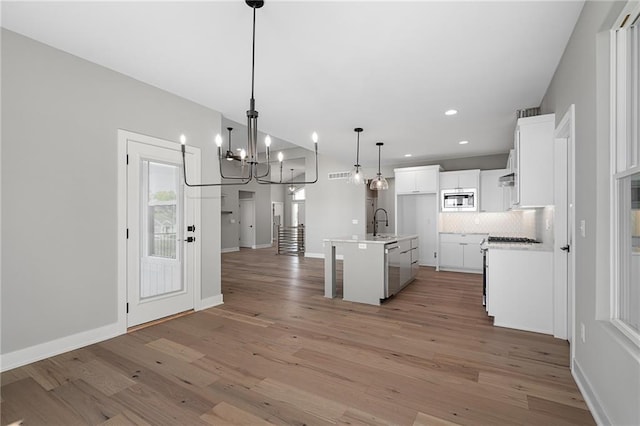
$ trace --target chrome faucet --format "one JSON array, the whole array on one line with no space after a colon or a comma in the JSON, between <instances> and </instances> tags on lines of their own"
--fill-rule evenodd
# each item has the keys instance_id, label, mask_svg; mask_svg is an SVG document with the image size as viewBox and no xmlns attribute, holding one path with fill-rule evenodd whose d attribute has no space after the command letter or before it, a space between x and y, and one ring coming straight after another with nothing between
<instances>
[{"instance_id":1,"label":"chrome faucet","mask_svg":"<svg viewBox=\"0 0 640 426\"><path fill-rule=\"evenodd\" d=\"M388 214L386 210L382 208L379 208L375 210L373 219L373 223L374 227L373 234L374 238L377 234L377 231L378 223L383 221L385 222L385 226L388 227ZM383 211L385 215L385 219L383 220L377 220L377 215L378 211Z\"/></svg>"}]
</instances>

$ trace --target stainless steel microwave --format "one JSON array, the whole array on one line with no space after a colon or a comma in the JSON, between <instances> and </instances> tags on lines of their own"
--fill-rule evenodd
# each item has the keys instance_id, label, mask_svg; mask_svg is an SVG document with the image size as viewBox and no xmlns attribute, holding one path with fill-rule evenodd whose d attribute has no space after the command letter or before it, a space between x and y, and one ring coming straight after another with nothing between
<instances>
[{"instance_id":1,"label":"stainless steel microwave","mask_svg":"<svg viewBox=\"0 0 640 426\"><path fill-rule=\"evenodd\" d=\"M459 188L457 189L445 189L441 191L441 211L445 212L478 211L478 205L477 188Z\"/></svg>"}]
</instances>

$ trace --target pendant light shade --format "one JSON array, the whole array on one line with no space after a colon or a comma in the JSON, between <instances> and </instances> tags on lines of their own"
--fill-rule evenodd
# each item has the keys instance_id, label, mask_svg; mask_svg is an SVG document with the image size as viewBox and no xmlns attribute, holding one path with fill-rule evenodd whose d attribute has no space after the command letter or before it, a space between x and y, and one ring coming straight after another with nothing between
<instances>
[{"instance_id":1,"label":"pendant light shade","mask_svg":"<svg viewBox=\"0 0 640 426\"><path fill-rule=\"evenodd\" d=\"M357 144L356 159L356 163L351 171L349 175L348 182L354 184L360 184L365 183L364 175L361 169L361 165L359 163L359 141L360 133L364 130L361 128L355 128L354 130L357 134Z\"/></svg>"},{"instance_id":2,"label":"pendant light shade","mask_svg":"<svg viewBox=\"0 0 640 426\"><path fill-rule=\"evenodd\" d=\"M369 189L374 190L387 190L389 186L387 180L382 176L381 171L380 163L381 151L381 146L384 146L383 142L377 142L376 145L379 151L378 172L375 178L371 180Z\"/></svg>"}]
</instances>

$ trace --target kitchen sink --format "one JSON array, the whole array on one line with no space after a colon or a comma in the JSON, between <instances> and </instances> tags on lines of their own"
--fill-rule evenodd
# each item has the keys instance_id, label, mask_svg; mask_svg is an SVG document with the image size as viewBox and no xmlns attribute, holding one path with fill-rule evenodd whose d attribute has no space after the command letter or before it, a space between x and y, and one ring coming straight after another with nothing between
<instances>
[{"instance_id":1,"label":"kitchen sink","mask_svg":"<svg viewBox=\"0 0 640 426\"><path fill-rule=\"evenodd\" d=\"M375 240L390 240L395 239L398 237L395 235L378 235L371 237Z\"/></svg>"}]
</instances>

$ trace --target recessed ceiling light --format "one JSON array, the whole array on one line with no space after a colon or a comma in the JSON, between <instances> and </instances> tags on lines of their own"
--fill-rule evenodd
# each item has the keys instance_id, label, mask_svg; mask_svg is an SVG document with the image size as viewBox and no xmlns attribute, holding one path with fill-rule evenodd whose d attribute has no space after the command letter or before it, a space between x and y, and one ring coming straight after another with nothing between
<instances>
[{"instance_id":1,"label":"recessed ceiling light","mask_svg":"<svg viewBox=\"0 0 640 426\"><path fill-rule=\"evenodd\" d=\"M467 140L463 140L458 142L460 143L458 144L464 145L469 143L469 141Z\"/></svg>"},{"instance_id":2,"label":"recessed ceiling light","mask_svg":"<svg viewBox=\"0 0 640 426\"><path fill-rule=\"evenodd\" d=\"M412 154L406 154L403 156L408 157L412 157Z\"/></svg>"},{"instance_id":3,"label":"recessed ceiling light","mask_svg":"<svg viewBox=\"0 0 640 426\"><path fill-rule=\"evenodd\" d=\"M458 111L454 109L450 109L445 112L445 115L450 116L455 115L459 112Z\"/></svg>"}]
</instances>

